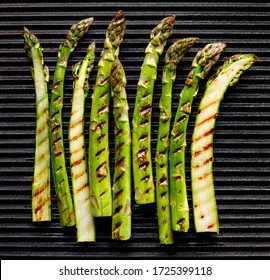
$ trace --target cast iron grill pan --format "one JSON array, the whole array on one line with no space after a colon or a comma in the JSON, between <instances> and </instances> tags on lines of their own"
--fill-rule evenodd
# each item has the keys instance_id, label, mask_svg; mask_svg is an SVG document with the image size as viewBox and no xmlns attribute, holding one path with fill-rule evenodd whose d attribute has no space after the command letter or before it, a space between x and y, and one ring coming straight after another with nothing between
<instances>
[{"instance_id":1,"label":"cast iron grill pan","mask_svg":"<svg viewBox=\"0 0 270 280\"><path fill-rule=\"evenodd\" d=\"M233 2L157 2L151 1L138 4L134 1L113 3L103 2L82 3L75 2L19 3L0 3L0 10L0 254L1 258L156 258L256 258L269 257L270 253L270 156L270 93L269 64L270 60L269 15L269 4L255 2L251 3ZM175 233L175 243L172 247L159 245L156 211L155 204L143 206L135 205L133 199L132 240L125 242L111 241L111 218L96 218L97 243L93 244L77 244L75 228L65 231L60 227L54 189L52 186L52 223L40 225L31 223L31 183L33 174L35 135L35 93L30 71L31 63L23 48L22 32L24 24L38 37L44 49L45 62L50 69L50 82L52 79L59 45L63 42L70 26L80 20L93 15L95 19L89 31L70 58L65 84L65 93L63 115L63 125L68 168L69 167L67 133L71 103L73 77L71 73L71 66L84 57L87 46L95 39L97 48L95 66L91 74L90 83L93 88L97 70L97 65L103 45L106 29L109 23L119 9L124 10L127 28L120 52L120 58L127 74L127 90L131 120L133 111L137 84L145 48L149 41L150 32L163 17L176 14L176 22L173 35L169 40L165 50L177 39L193 36L201 38L188 53L178 69L177 76L173 91L173 113L176 112L179 95L195 54L208 43L216 41L226 42L227 47L219 62L211 71L211 76L221 64L233 54L253 52L258 56L258 60L242 78L236 86L228 90L222 103L214 137L214 168L215 188L220 220L220 236L213 235L195 234L192 211L190 212L191 222L190 231L185 234ZM153 104L152 133L152 153L154 159L159 115L158 103L161 91L161 78L164 59L164 54L160 60ZM194 104L187 135L187 181L189 202L191 207L190 171L189 166L190 141L197 109L205 87L204 81ZM88 136L91 90L86 103L85 126L86 139L88 144ZM111 116L110 127L111 167L114 159L113 121Z\"/></svg>"}]
</instances>

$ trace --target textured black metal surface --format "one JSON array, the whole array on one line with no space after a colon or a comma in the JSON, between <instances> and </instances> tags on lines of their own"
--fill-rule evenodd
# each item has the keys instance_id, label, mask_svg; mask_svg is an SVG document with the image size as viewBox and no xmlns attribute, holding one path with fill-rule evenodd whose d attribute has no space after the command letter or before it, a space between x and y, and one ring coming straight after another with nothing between
<instances>
[{"instance_id":1,"label":"textured black metal surface","mask_svg":"<svg viewBox=\"0 0 270 280\"><path fill-rule=\"evenodd\" d=\"M270 75L269 71L270 55L270 39L269 35L270 19L270 5L256 2L251 3L231 2L157 2L124 2L111 3L102 1L86 3L57 1L49 3L0 3L0 254L1 258L45 257L96 258L252 258L270 256ZM67 148L67 129L71 106L72 84L71 66L83 58L87 45L95 39L97 46L95 67L91 75L90 84L94 84L98 61L103 45L107 26L118 10L122 9L126 17L126 34L120 50L120 58L126 71L128 99L132 116L138 78L150 32L163 17L173 14L177 17L173 35L169 40L167 47L177 39L192 36L201 38L188 53L179 67L173 95L173 112L176 112L179 94L195 53L206 44L215 41L225 42L227 47L217 65L211 70L211 74L231 55L242 52L252 52L258 56L258 60L233 89L229 89L222 103L217 121L214 139L214 173L216 193L220 220L220 236L204 236L195 233L192 213L190 231L185 234L175 233L175 245L166 247L159 244L155 205L141 206L132 204L133 216L132 239L127 242L111 242L111 221L107 218L96 219L97 240L96 244L76 244L75 229L65 232L60 227L54 190L52 188L52 222L45 225L36 225L31 222L31 183L33 174L35 130L35 93L30 71L31 63L23 48L22 30L25 24L39 39L44 49L45 63L49 66L52 80L58 47L63 41L70 26L81 19L93 16L95 19L87 34L71 57L66 78L63 118L65 142ZM161 87L160 78L165 59L161 56L153 106L153 156L155 152L158 116L158 105ZM195 101L188 131L187 145L187 174L189 201L191 202L189 163L190 140L196 112L204 87L204 82ZM88 137L90 101L90 95L87 101L85 128ZM113 161L113 143L111 149L111 158ZM113 139L113 128L109 134Z\"/></svg>"}]
</instances>

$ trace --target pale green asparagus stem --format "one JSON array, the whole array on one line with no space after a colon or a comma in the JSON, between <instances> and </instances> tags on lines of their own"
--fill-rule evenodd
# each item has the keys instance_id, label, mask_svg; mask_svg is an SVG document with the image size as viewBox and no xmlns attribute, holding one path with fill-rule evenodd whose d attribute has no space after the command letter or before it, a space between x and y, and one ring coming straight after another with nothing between
<instances>
[{"instance_id":1,"label":"pale green asparagus stem","mask_svg":"<svg viewBox=\"0 0 270 280\"><path fill-rule=\"evenodd\" d=\"M172 229L176 231L187 232L189 228L189 210L186 187L185 164L186 131L193 101L193 99L198 92L200 79L204 79L212 66L216 63L219 58L221 53L225 47L225 44L221 43L207 44L201 51L199 51L196 55L192 63L192 69L187 78L183 90L181 91L179 103L171 133L171 138L169 155L170 159L170 197L172 221Z\"/></svg>"},{"instance_id":2,"label":"pale green asparagus stem","mask_svg":"<svg viewBox=\"0 0 270 280\"><path fill-rule=\"evenodd\" d=\"M219 225L217 207L215 196L212 163L213 165L213 136L216 118L218 114L220 104L228 87L235 85L238 81L242 73L250 68L256 59L256 56L252 54L238 54L233 56L228 60L218 69L217 73L208 80L203 98L200 103L198 113L196 117L194 130L192 138L191 153L192 194L195 226L196 232L214 232L219 233Z\"/></svg>"},{"instance_id":3,"label":"pale green asparagus stem","mask_svg":"<svg viewBox=\"0 0 270 280\"><path fill-rule=\"evenodd\" d=\"M125 89L126 81L125 73L120 61L116 59L113 65L111 73L111 91L113 99L113 109L115 125L115 164L113 184L113 205L112 228L112 239L121 240L128 240L131 236L131 140L129 119L127 98Z\"/></svg>"},{"instance_id":4,"label":"pale green asparagus stem","mask_svg":"<svg viewBox=\"0 0 270 280\"><path fill-rule=\"evenodd\" d=\"M34 175L32 186L32 222L47 221L51 221L51 206L50 183L50 156L49 133L49 116L48 114L49 106L47 84L49 80L49 70L43 61L43 50L37 38L25 27L23 32L25 49L29 57L31 58L33 66L32 71L32 76L34 81L36 97L36 135Z\"/></svg>"},{"instance_id":5,"label":"pale green asparagus stem","mask_svg":"<svg viewBox=\"0 0 270 280\"><path fill-rule=\"evenodd\" d=\"M60 223L62 227L75 225L75 218L73 204L69 186L65 160L62 124L62 112L64 93L64 81L69 57L77 45L78 42L88 30L94 18L90 18L81 21L70 28L65 42L59 47L58 59L54 74L51 100L50 105L50 137L51 149L52 171L60 217Z\"/></svg>"},{"instance_id":6,"label":"pale green asparagus stem","mask_svg":"<svg viewBox=\"0 0 270 280\"><path fill-rule=\"evenodd\" d=\"M112 194L110 178L109 155L109 150L108 127L109 123L108 119L109 115L110 97L110 77L111 69L120 45L123 39L125 28L125 19L122 11L119 11L108 27L106 34L106 38L103 51L98 66L98 71L92 99L90 122L89 159L89 171L90 193L91 198L92 212L95 217L100 216L112 216Z\"/></svg>"},{"instance_id":7,"label":"pale green asparagus stem","mask_svg":"<svg viewBox=\"0 0 270 280\"><path fill-rule=\"evenodd\" d=\"M134 111L133 116L132 150L133 154L133 171L135 194L135 201L139 204L153 203L155 200L155 190L153 178L151 152L151 125L152 103L153 94L155 81L157 76L157 69L159 58L163 51L168 39L172 34L175 20L175 16L171 16L166 18L165 18L155 27L151 33L150 38L151 39L145 51L146 55L142 66L138 84Z\"/></svg>"},{"instance_id":8,"label":"pale green asparagus stem","mask_svg":"<svg viewBox=\"0 0 270 280\"><path fill-rule=\"evenodd\" d=\"M69 128L70 159L71 169L71 175L75 213L77 233L77 242L91 242L95 241L95 230L94 219L91 213L90 194L88 179L84 131L84 113L85 99L88 95L89 87L88 79L91 71L92 70L95 57L95 43L93 43L87 48L87 53L83 61L80 62L73 66L73 71L74 81L73 88L72 107Z\"/></svg>"},{"instance_id":9,"label":"pale green asparagus stem","mask_svg":"<svg viewBox=\"0 0 270 280\"><path fill-rule=\"evenodd\" d=\"M159 239L161 244L173 244L173 236L171 222L169 194L169 161L168 152L171 114L172 92L173 84L176 77L176 68L186 53L198 38L186 38L181 40L176 41L168 50L165 57L165 65L163 70L162 83L162 91L159 106L160 110L160 114L158 135L156 153L156 195L157 209L159 232Z\"/></svg>"}]
</instances>

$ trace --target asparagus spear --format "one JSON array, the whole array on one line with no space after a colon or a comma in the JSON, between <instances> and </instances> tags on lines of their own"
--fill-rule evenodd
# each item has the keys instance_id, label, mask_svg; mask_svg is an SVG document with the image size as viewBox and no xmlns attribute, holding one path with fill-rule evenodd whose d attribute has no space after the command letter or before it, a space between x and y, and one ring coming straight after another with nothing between
<instances>
[{"instance_id":1,"label":"asparagus spear","mask_svg":"<svg viewBox=\"0 0 270 280\"><path fill-rule=\"evenodd\" d=\"M72 70L74 78L72 104L72 108L70 120L69 131L70 158L73 195L77 232L77 242L88 242L95 241L95 226L93 217L91 213L90 196L87 168L84 132L84 113L85 99L89 90L89 85L88 81L89 75L93 67L95 56L95 42L89 45L84 60L74 65Z\"/></svg>"},{"instance_id":2,"label":"asparagus spear","mask_svg":"<svg viewBox=\"0 0 270 280\"><path fill-rule=\"evenodd\" d=\"M186 53L198 38L185 38L177 41L169 48L165 56L165 66L163 70L162 83L162 91L159 105L160 111L159 128L158 133L156 153L156 192L157 210L159 230L159 239L161 244L173 244L173 236L171 222L170 206L169 197L168 154L169 138L171 114L172 90L174 80L175 82L177 64L178 65Z\"/></svg>"},{"instance_id":3,"label":"asparagus spear","mask_svg":"<svg viewBox=\"0 0 270 280\"><path fill-rule=\"evenodd\" d=\"M111 69L120 45L123 39L125 28L125 19L122 11L119 11L108 27L106 34L106 38L103 51L98 66L98 71L92 99L90 122L89 159L89 171L90 193L92 209L93 216L112 216L112 198L110 177L109 156L108 122L110 97L110 75Z\"/></svg>"},{"instance_id":4,"label":"asparagus spear","mask_svg":"<svg viewBox=\"0 0 270 280\"><path fill-rule=\"evenodd\" d=\"M207 44L201 51L199 51L196 55L192 63L192 69L187 78L183 90L181 91L179 103L171 133L171 138L169 155L170 159L170 198L172 221L172 229L176 231L187 232L189 228L189 209L187 197L185 173L185 158L186 136L186 131L193 100L198 91L200 79L204 79L210 69L217 61L221 53L225 47L225 44L221 43Z\"/></svg>"},{"instance_id":5,"label":"asparagus spear","mask_svg":"<svg viewBox=\"0 0 270 280\"><path fill-rule=\"evenodd\" d=\"M120 61L116 59L112 67L110 80L111 84L111 91L113 99L115 130L115 164L113 189L113 205L112 228L112 239L121 240L128 240L131 236L131 140L129 120L127 98L125 89L126 83L126 79L124 70Z\"/></svg>"},{"instance_id":6,"label":"asparagus spear","mask_svg":"<svg viewBox=\"0 0 270 280\"><path fill-rule=\"evenodd\" d=\"M50 105L50 137L51 149L52 171L60 217L60 223L62 227L75 225L75 220L73 204L71 196L66 168L65 159L63 138L62 125L62 113L64 90L64 79L69 57L76 47L78 42L88 30L94 18L89 18L79 22L71 27L67 35L66 41L59 47L58 59L53 79L53 85L51 93L52 93Z\"/></svg>"},{"instance_id":7,"label":"asparagus spear","mask_svg":"<svg viewBox=\"0 0 270 280\"><path fill-rule=\"evenodd\" d=\"M228 87L235 85L244 71L248 70L256 60L256 56L252 54L238 54L233 56L223 64L213 76L208 80L203 98L200 103L198 113L196 117L195 125L192 138L191 153L192 157L191 162L192 188L193 204L195 226L196 232L219 232L218 214L215 196L213 174L212 166L213 162L213 136L216 118L218 114L220 104Z\"/></svg>"},{"instance_id":8,"label":"asparagus spear","mask_svg":"<svg viewBox=\"0 0 270 280\"><path fill-rule=\"evenodd\" d=\"M34 175L32 186L32 222L45 221L51 221L51 207L50 184L50 155L49 132L49 126L48 122L49 118L48 112L49 106L47 84L49 80L49 70L43 61L43 50L36 36L29 31L25 26L23 31L25 49L29 57L31 58L33 66L32 71L32 76L34 80L36 99L36 135Z\"/></svg>"},{"instance_id":9,"label":"asparagus spear","mask_svg":"<svg viewBox=\"0 0 270 280\"><path fill-rule=\"evenodd\" d=\"M175 22L175 16L171 16L163 19L152 31L150 37L151 40L148 45L145 51L146 54L143 63L137 88L137 92L133 117L132 149L133 151L133 167L135 194L135 201L139 204L153 203L155 200L154 184L152 170L151 147L151 124L152 102L154 86L157 75L157 67L160 55L162 54L168 38L172 35L174 22Z\"/></svg>"}]
</instances>

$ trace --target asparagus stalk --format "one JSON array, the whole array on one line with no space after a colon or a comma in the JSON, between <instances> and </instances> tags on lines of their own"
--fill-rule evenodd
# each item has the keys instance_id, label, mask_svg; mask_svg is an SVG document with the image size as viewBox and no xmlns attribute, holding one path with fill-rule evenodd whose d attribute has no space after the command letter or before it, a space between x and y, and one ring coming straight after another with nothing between
<instances>
[{"instance_id":1,"label":"asparagus stalk","mask_svg":"<svg viewBox=\"0 0 270 280\"><path fill-rule=\"evenodd\" d=\"M131 235L131 140L129 119L127 98L125 89L126 83L126 79L124 70L120 61L116 59L112 67L110 80L111 84L111 92L113 99L113 109L115 125L115 164L113 184L113 205L112 228L112 239L121 240L125 240L130 239Z\"/></svg>"},{"instance_id":2,"label":"asparagus stalk","mask_svg":"<svg viewBox=\"0 0 270 280\"><path fill-rule=\"evenodd\" d=\"M133 149L133 172L134 176L135 198L136 203L140 204L153 203L155 200L155 190L152 170L151 147L151 125L152 103L153 94L155 81L157 76L157 68L160 55L162 54L168 38L172 35L174 22L175 22L175 16L171 16L163 19L152 31L150 37L150 41L145 51L146 54L143 63L138 84L134 111L133 116L132 151Z\"/></svg>"},{"instance_id":3,"label":"asparagus stalk","mask_svg":"<svg viewBox=\"0 0 270 280\"><path fill-rule=\"evenodd\" d=\"M73 194L77 233L77 242L91 242L95 241L95 230L94 219L91 213L90 194L88 179L85 145L84 130L84 113L85 99L89 91L89 85L88 81L89 75L93 67L95 56L95 42L89 45L84 60L74 65L72 70L74 78L72 103L72 107L69 128L70 161L71 167L71 174Z\"/></svg>"},{"instance_id":4,"label":"asparagus stalk","mask_svg":"<svg viewBox=\"0 0 270 280\"><path fill-rule=\"evenodd\" d=\"M198 113L196 117L195 125L192 138L191 151L191 163L192 189L194 217L196 232L214 232L219 233L219 225L217 207L215 196L213 174L212 163L213 165L213 135L215 126L215 122L218 114L220 104L228 87L235 85L244 71L248 70L256 60L256 56L252 54L238 54L233 56L223 64L213 76L208 80L203 98L200 103Z\"/></svg>"},{"instance_id":5,"label":"asparagus stalk","mask_svg":"<svg viewBox=\"0 0 270 280\"><path fill-rule=\"evenodd\" d=\"M123 39L125 28L125 19L122 11L119 11L108 27L106 34L106 38L103 51L98 66L98 71L92 99L90 122L89 159L89 171L90 193L92 209L92 212L95 217L100 216L112 216L112 195L110 178L109 155L108 122L110 98L110 77L111 69L120 45Z\"/></svg>"},{"instance_id":6,"label":"asparagus stalk","mask_svg":"<svg viewBox=\"0 0 270 280\"><path fill-rule=\"evenodd\" d=\"M221 53L225 47L225 44L221 43L207 44L201 51L199 51L196 55L192 63L192 69L187 78L183 89L180 94L180 98L171 133L171 138L169 155L170 161L170 198L172 221L172 229L181 232L187 232L189 228L189 210L186 187L185 164L186 131L193 101L193 99L198 92L200 79L204 79L211 68L217 61L219 58Z\"/></svg>"},{"instance_id":7,"label":"asparagus stalk","mask_svg":"<svg viewBox=\"0 0 270 280\"><path fill-rule=\"evenodd\" d=\"M89 18L79 22L71 27L67 35L66 41L60 46L58 54L58 59L53 79L53 85L51 93L52 93L50 105L50 137L51 149L52 171L60 217L60 223L62 227L75 225L75 218L73 204L71 196L67 173L66 169L64 149L62 126L62 113L64 90L64 79L69 57L76 47L78 42L88 30L94 18Z\"/></svg>"},{"instance_id":8,"label":"asparagus stalk","mask_svg":"<svg viewBox=\"0 0 270 280\"><path fill-rule=\"evenodd\" d=\"M51 206L50 183L50 155L49 132L49 123L48 125L49 117L48 112L49 106L47 84L49 80L49 68L44 64L43 57L43 50L36 36L29 31L25 26L23 34L25 49L33 64L32 75L34 81L36 97L36 128L34 176L32 184L32 222L47 221L51 221Z\"/></svg>"},{"instance_id":9,"label":"asparagus stalk","mask_svg":"<svg viewBox=\"0 0 270 280\"><path fill-rule=\"evenodd\" d=\"M162 83L162 91L159 105L160 111L159 128L158 133L156 153L156 193L157 211L159 231L159 239L161 244L173 244L173 236L171 222L169 195L169 174L168 161L169 163L168 154L169 138L171 114L172 90L176 75L176 68L186 53L198 38L185 38L177 41L169 48L165 56L165 65L163 70Z\"/></svg>"}]
</instances>

